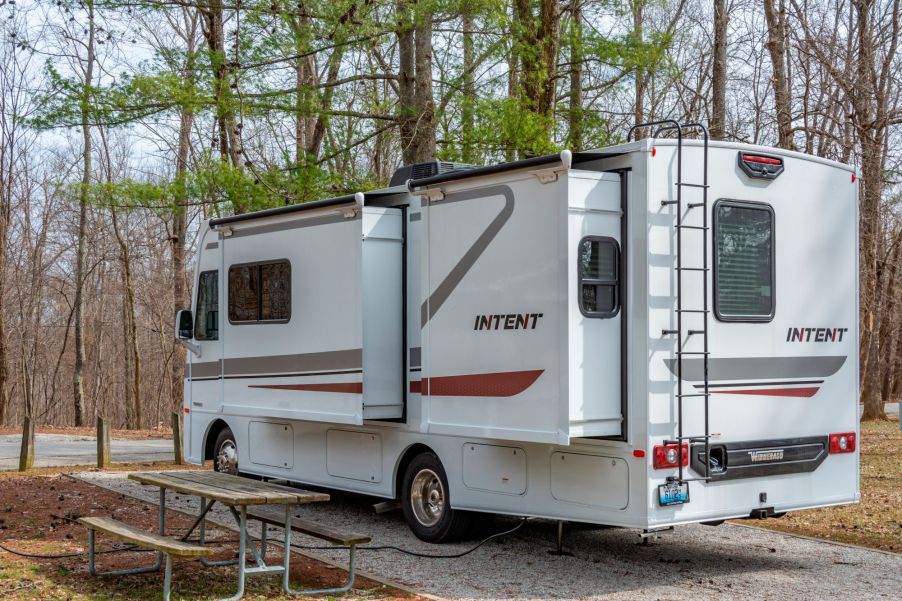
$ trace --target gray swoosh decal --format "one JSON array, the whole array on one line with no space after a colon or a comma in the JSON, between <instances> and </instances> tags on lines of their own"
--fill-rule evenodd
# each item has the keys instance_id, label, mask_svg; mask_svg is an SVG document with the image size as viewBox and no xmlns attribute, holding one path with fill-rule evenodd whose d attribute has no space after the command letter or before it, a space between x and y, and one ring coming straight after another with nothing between
<instances>
[{"instance_id":1,"label":"gray swoosh decal","mask_svg":"<svg viewBox=\"0 0 902 601\"><path fill-rule=\"evenodd\" d=\"M192 378L203 378L224 376L329 371L351 369L358 369L362 367L362 349L349 349L345 350L301 354L246 357L195 363L191 367Z\"/></svg>"},{"instance_id":2,"label":"gray swoosh decal","mask_svg":"<svg viewBox=\"0 0 902 601\"><path fill-rule=\"evenodd\" d=\"M421 327L425 326L440 308L511 217L514 207L514 196L510 187L505 185L499 185L481 189L466 191L448 195L436 204L442 204L501 195L505 198L505 204L499 213L438 286L432 294L421 306Z\"/></svg>"},{"instance_id":3,"label":"gray swoosh decal","mask_svg":"<svg viewBox=\"0 0 902 601\"><path fill-rule=\"evenodd\" d=\"M795 357L759 357L713 358L709 359L709 381L826 377L835 374L846 361L847 356L797 356ZM700 381L704 379L704 371L703 358L683 359L683 380ZM672 374L677 375L677 359L672 358L663 360Z\"/></svg>"}]
</instances>

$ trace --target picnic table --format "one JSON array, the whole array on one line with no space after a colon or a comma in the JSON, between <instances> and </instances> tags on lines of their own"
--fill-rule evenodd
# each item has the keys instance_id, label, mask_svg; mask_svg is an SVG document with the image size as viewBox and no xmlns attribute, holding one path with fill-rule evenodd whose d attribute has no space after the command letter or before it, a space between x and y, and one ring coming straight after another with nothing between
<instances>
[{"instance_id":1,"label":"picnic table","mask_svg":"<svg viewBox=\"0 0 902 601\"><path fill-rule=\"evenodd\" d=\"M197 518L181 540L185 540L198 528L199 544L203 547L204 541L206 516L216 503L227 506L237 522L239 529L239 548L237 560L211 561L200 555L199 560L205 565L238 565L238 586L236 594L224 601L236 601L243 596L246 575L281 573L285 593L293 593L289 585L290 553L292 525L291 509L293 505L329 501L329 495L212 471L133 472L127 477L142 484L159 487L159 521L160 535L165 535L165 502L167 490L198 497L200 501L200 510ZM266 565L265 554L267 525L263 524L263 533L258 547L249 539L247 528L249 506L282 506L284 512L283 541L284 556L282 565ZM257 566L247 567L246 556L249 547Z\"/></svg>"}]
</instances>

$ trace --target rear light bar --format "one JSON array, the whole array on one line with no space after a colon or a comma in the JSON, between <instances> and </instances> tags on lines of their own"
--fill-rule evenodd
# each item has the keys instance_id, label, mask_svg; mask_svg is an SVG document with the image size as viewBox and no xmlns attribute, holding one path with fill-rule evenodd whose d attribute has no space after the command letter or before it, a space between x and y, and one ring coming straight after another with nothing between
<instances>
[{"instance_id":1,"label":"rear light bar","mask_svg":"<svg viewBox=\"0 0 902 601\"><path fill-rule=\"evenodd\" d=\"M829 435L829 454L848 453L856 451L856 432L848 432L846 433L834 433Z\"/></svg>"},{"instance_id":2,"label":"rear light bar","mask_svg":"<svg viewBox=\"0 0 902 601\"><path fill-rule=\"evenodd\" d=\"M738 154L738 163L743 172L751 178L768 179L776 179L784 170L784 166L783 159L779 157L757 153L745 152L740 151Z\"/></svg>"},{"instance_id":3,"label":"rear light bar","mask_svg":"<svg viewBox=\"0 0 902 601\"><path fill-rule=\"evenodd\" d=\"M654 469L662 469L675 468L679 467L681 457L683 467L688 466L689 460L689 446L687 442L680 445L676 444L656 445L653 448L653 465ZM680 447L682 447L682 453L680 453Z\"/></svg>"}]
</instances>

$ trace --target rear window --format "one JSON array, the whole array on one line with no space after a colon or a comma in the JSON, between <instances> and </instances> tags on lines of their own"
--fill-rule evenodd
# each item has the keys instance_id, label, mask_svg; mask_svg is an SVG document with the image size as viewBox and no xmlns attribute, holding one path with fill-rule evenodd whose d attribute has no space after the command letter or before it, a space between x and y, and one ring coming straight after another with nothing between
<instances>
[{"instance_id":1,"label":"rear window","mask_svg":"<svg viewBox=\"0 0 902 601\"><path fill-rule=\"evenodd\" d=\"M718 319L725 321L769 321L773 318L775 309L774 292L775 276L774 253L774 212L769 204L726 200L720 200L715 204L714 211L715 246L714 279L715 312Z\"/></svg>"}]
</instances>

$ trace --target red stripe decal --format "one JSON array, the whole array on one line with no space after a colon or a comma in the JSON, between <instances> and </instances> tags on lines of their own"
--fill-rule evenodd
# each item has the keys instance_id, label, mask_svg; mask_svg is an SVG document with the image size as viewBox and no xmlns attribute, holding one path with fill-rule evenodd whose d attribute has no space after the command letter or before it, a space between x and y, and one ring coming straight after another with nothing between
<instances>
[{"instance_id":1,"label":"red stripe decal","mask_svg":"<svg viewBox=\"0 0 902 601\"><path fill-rule=\"evenodd\" d=\"M363 387L362 382L349 382L347 383L332 383L310 384L261 385L251 385L250 388L257 388L283 390L306 391L358 394L362 393Z\"/></svg>"},{"instance_id":2,"label":"red stripe decal","mask_svg":"<svg viewBox=\"0 0 902 601\"><path fill-rule=\"evenodd\" d=\"M524 371L437 377L410 382L410 392L439 396L453 396L510 397L521 393L527 389L537 380L544 370ZM361 394L364 386L359 382L347 383L320 383L316 384L252 385L248 387L267 389Z\"/></svg>"},{"instance_id":3,"label":"red stripe decal","mask_svg":"<svg viewBox=\"0 0 902 601\"><path fill-rule=\"evenodd\" d=\"M537 380L544 370L523 371L424 378L419 382L411 382L411 392L416 392L433 396L470 396L493 397L510 397L521 393L527 389Z\"/></svg>"},{"instance_id":4,"label":"red stripe decal","mask_svg":"<svg viewBox=\"0 0 902 601\"><path fill-rule=\"evenodd\" d=\"M735 394L752 395L773 396L796 397L813 397L818 391L820 387L805 387L801 388L786 388L764 389L734 390L718 390L709 392L719 394Z\"/></svg>"}]
</instances>

